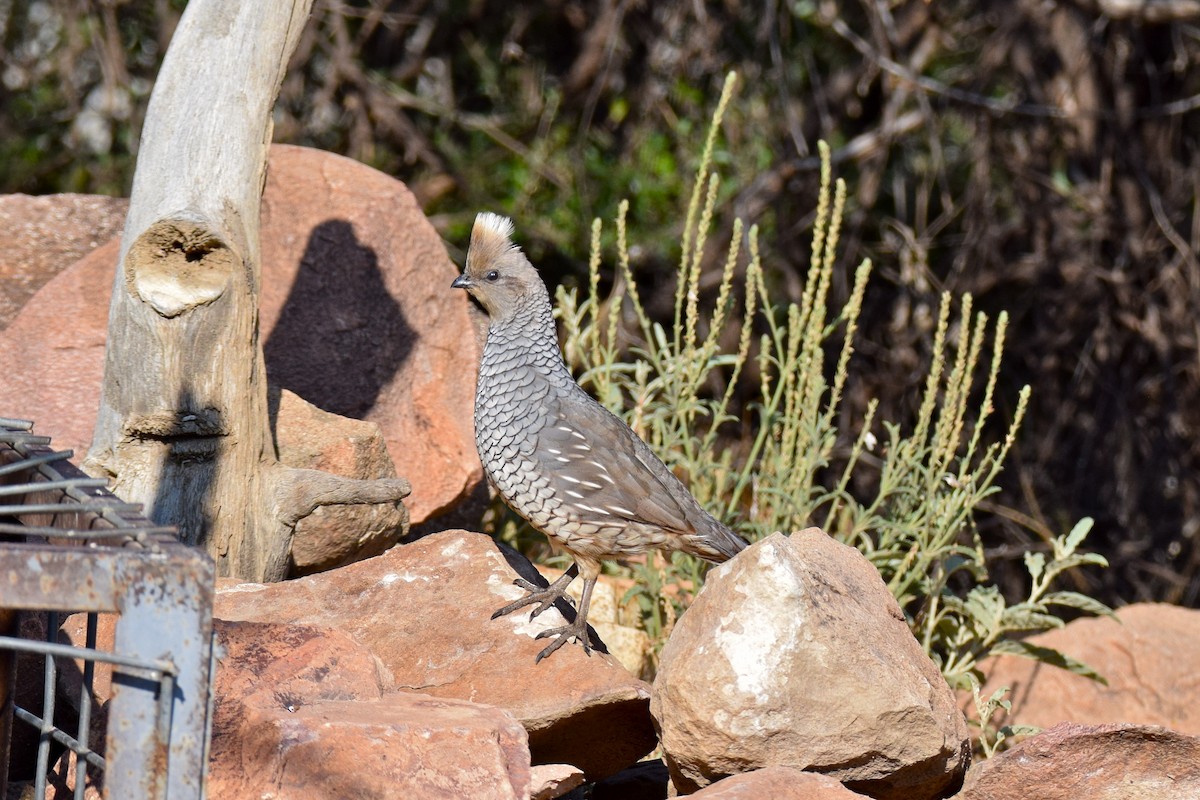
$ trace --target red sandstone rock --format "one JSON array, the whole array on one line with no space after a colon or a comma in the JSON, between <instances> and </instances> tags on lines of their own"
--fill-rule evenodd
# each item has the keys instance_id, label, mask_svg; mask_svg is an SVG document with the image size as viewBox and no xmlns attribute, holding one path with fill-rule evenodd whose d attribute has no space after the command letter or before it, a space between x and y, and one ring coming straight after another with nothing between
<instances>
[{"instance_id":1,"label":"red sandstone rock","mask_svg":"<svg viewBox=\"0 0 1200 800\"><path fill-rule=\"evenodd\" d=\"M416 800L452 798L489 798L523 800L529 795L529 752L523 728L506 712L473 703L398 691L371 703L339 702L311 704L293 712L282 708L252 710L244 723L242 761L247 781L231 792L223 792L213 780L209 794L215 798L258 798L265 795L278 800L343 800L350 797L377 800Z\"/></svg>"},{"instance_id":2,"label":"red sandstone rock","mask_svg":"<svg viewBox=\"0 0 1200 800\"><path fill-rule=\"evenodd\" d=\"M392 688L391 676L370 650L343 632L288 622L242 622L214 620L214 628L218 643L223 648L214 680L214 732L228 728L238 719L238 707L247 703L295 708L329 700L375 700Z\"/></svg>"},{"instance_id":3,"label":"red sandstone rock","mask_svg":"<svg viewBox=\"0 0 1200 800\"><path fill-rule=\"evenodd\" d=\"M826 773L875 798L933 798L961 782L970 754L966 724L949 687L911 634L894 599L871 564L855 549L836 542L816 528L789 536L773 534L709 573L705 586L675 628L662 653L651 704L674 785L685 793L729 775L775 765Z\"/></svg>"},{"instance_id":4,"label":"red sandstone rock","mask_svg":"<svg viewBox=\"0 0 1200 800\"><path fill-rule=\"evenodd\" d=\"M469 493L483 477L475 450L472 413L475 367L479 354L472 307L448 285L458 273L438 236L405 186L391 177L349 159L316 150L273 145L261 215L264 269L261 312L265 358L270 379L328 412L376 422L382 429L398 474L411 480L414 492L406 502L414 524L429 518Z\"/></svg>"},{"instance_id":5,"label":"red sandstone rock","mask_svg":"<svg viewBox=\"0 0 1200 800\"><path fill-rule=\"evenodd\" d=\"M1159 727L1114 724L1095 726L1061 723L970 769L963 790L954 800L1194 800L1200 796L1200 739Z\"/></svg>"},{"instance_id":6,"label":"red sandstone rock","mask_svg":"<svg viewBox=\"0 0 1200 800\"><path fill-rule=\"evenodd\" d=\"M329 701L370 701L379 699L391 686L390 676L368 649L340 631L282 622L237 622L214 619L214 632L220 649L214 681L213 744L211 749L214 762L227 761L225 751L242 746L235 740L247 706L279 707L292 711L304 706Z\"/></svg>"},{"instance_id":7,"label":"red sandstone rock","mask_svg":"<svg viewBox=\"0 0 1200 800\"><path fill-rule=\"evenodd\" d=\"M38 423L35 430L53 434L55 448L74 450L78 464L89 448L98 411L103 370L108 308L114 269L120 242L113 239L50 280L27 302L5 330L0 331L0 363L22 364L21 379L0 381L0 407L5 415L31 419Z\"/></svg>"},{"instance_id":8,"label":"red sandstone rock","mask_svg":"<svg viewBox=\"0 0 1200 800\"><path fill-rule=\"evenodd\" d=\"M319 409L290 391L283 389L270 402L278 404L274 436L280 462L289 467L314 469L360 480L396 477L396 472L380 428L376 423L344 417Z\"/></svg>"},{"instance_id":9,"label":"red sandstone rock","mask_svg":"<svg viewBox=\"0 0 1200 800\"><path fill-rule=\"evenodd\" d=\"M448 286L457 272L438 237L403 184L360 163L322 151L278 145L272 147L261 215L262 280L259 318L269 380L326 411L379 424L398 474L411 480L414 492L406 502L414 525L436 515L470 494L483 478L475 450L471 409L479 344L470 303ZM22 363L23 380L0 382L0 407L8 415L32 418L55 437L56 446L74 448L81 458L90 444L100 396L109 299L119 246L115 241L96 250L46 284L0 334L0 363Z\"/></svg>"},{"instance_id":10,"label":"red sandstone rock","mask_svg":"<svg viewBox=\"0 0 1200 800\"><path fill-rule=\"evenodd\" d=\"M375 423L343 417L320 410L285 388L278 393L278 411L275 417L275 439L280 462L288 467L314 469L358 480L391 479L397 477L381 431ZM402 503L380 503L350 506L334 505L319 506L310 514L297 522L291 546L291 572L296 576L326 570L382 553L408 531L408 512Z\"/></svg>"},{"instance_id":11,"label":"red sandstone rock","mask_svg":"<svg viewBox=\"0 0 1200 800\"><path fill-rule=\"evenodd\" d=\"M268 797L278 800L343 800L350 797L377 800L419 800L441 798L508 798L524 800L529 794L530 768L524 730L511 716L497 709L457 700L433 698L409 693L393 693L373 702L331 701L295 708L247 707L238 738L240 771L235 775L213 772L209 782L209 796L215 800Z\"/></svg>"},{"instance_id":12,"label":"red sandstone rock","mask_svg":"<svg viewBox=\"0 0 1200 800\"><path fill-rule=\"evenodd\" d=\"M525 731L511 716L499 710L471 703L389 691L392 677L370 650L341 631L282 623L218 622L214 626L224 651L217 670L208 795L214 799L260 797L342 800L347 797L395 798L474 797L525 798L530 790L530 767Z\"/></svg>"},{"instance_id":13,"label":"red sandstone rock","mask_svg":"<svg viewBox=\"0 0 1200 800\"><path fill-rule=\"evenodd\" d=\"M129 200L96 195L64 194L41 196L14 194L0 196L0 230L5 231L5 246L0 254L0 331L5 328L34 293L61 271L121 233Z\"/></svg>"},{"instance_id":14,"label":"red sandstone rock","mask_svg":"<svg viewBox=\"0 0 1200 800\"><path fill-rule=\"evenodd\" d=\"M648 712L649 687L629 674L613 657L601 654L586 655L578 645L567 646L536 665L534 659L545 643L534 638L539 631L565 622L556 608L530 622L528 611L491 620L493 611L523 593L511 584L516 575L491 537L463 531L446 531L392 549L382 555L329 572L274 585L219 583L214 616L228 620L289 620L295 623L339 629L370 649L390 671L396 688L438 697L457 698L504 708L526 726L534 764L574 764L592 780L620 771L654 748L655 738ZM531 569L526 560L510 552L509 557L523 569Z\"/></svg>"},{"instance_id":15,"label":"red sandstone rock","mask_svg":"<svg viewBox=\"0 0 1200 800\"><path fill-rule=\"evenodd\" d=\"M1137 604L1118 610L1120 623L1108 618L1080 618L1059 629L1029 637L1032 644L1054 648L1088 664L1106 678L1108 685L1021 657L1003 656L981 664L987 679L981 693L985 698L999 687L1010 687L1011 712L1006 718L1002 709L997 716L1002 724L1022 724L1048 727L1063 721L1096 724L1121 722L1168 727L1190 735L1200 735L1200 611L1163 604ZM964 700L964 708L970 708L970 700Z\"/></svg>"},{"instance_id":16,"label":"red sandstone rock","mask_svg":"<svg viewBox=\"0 0 1200 800\"><path fill-rule=\"evenodd\" d=\"M532 776L531 785L531 800L553 800L564 795L583 784L584 778L582 771L570 765L562 764L547 764L533 767L531 771Z\"/></svg>"},{"instance_id":17,"label":"red sandstone rock","mask_svg":"<svg viewBox=\"0 0 1200 800\"><path fill-rule=\"evenodd\" d=\"M826 775L801 771L790 767L773 766L725 778L691 795L698 800L760 800L766 798L773 800L866 800L866 796L852 792L835 779Z\"/></svg>"}]
</instances>

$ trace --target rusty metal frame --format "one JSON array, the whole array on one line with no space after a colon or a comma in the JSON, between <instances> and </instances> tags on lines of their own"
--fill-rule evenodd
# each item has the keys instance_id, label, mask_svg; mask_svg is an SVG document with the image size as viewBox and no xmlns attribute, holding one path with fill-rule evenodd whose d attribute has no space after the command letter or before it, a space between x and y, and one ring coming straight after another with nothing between
<instances>
[{"instance_id":1,"label":"rusty metal frame","mask_svg":"<svg viewBox=\"0 0 1200 800\"><path fill-rule=\"evenodd\" d=\"M45 699L40 717L26 709L11 708L12 719L0 719L0 791L9 759L5 729L16 721L34 726L39 732L36 797L44 797L51 739L77 753L75 796L82 799L88 770L104 769L104 797L167 800L201 800L204 795L211 706L213 565L207 554L177 542L172 528L154 525L139 515L140 506L122 501L70 463L71 451L52 451L49 438L33 434L29 422L0 418L0 534L23 537L23 541L0 541L0 622L9 609L48 613L48 643L0 635L0 689L18 650L45 656ZM82 659L85 667L76 737L53 727L57 659ZM96 663L112 664L113 675L104 758L88 748L91 683ZM89 612L84 648L56 643L60 612ZM118 613L112 653L96 650L96 617L100 613Z\"/></svg>"}]
</instances>

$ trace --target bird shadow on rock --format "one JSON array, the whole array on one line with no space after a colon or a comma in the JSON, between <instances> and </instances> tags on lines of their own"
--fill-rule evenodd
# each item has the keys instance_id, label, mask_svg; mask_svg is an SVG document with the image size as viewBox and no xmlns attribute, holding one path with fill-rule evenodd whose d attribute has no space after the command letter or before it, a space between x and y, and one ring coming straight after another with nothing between
<instances>
[{"instance_id":1,"label":"bird shadow on rock","mask_svg":"<svg viewBox=\"0 0 1200 800\"><path fill-rule=\"evenodd\" d=\"M294 280L278 318L264 346L265 365L272 387L268 408L273 431L279 402L278 388L286 388L322 410L357 419L365 418L408 357L418 334L407 321L401 307L388 291L375 250L357 238L352 222L332 218L315 226L311 231Z\"/></svg>"},{"instance_id":2,"label":"bird shadow on rock","mask_svg":"<svg viewBox=\"0 0 1200 800\"><path fill-rule=\"evenodd\" d=\"M451 529L482 530L484 518L490 504L491 499L486 481L481 480L472 488L470 492L445 511L421 523L412 525L408 533L399 543L406 544L428 535Z\"/></svg>"},{"instance_id":3,"label":"bird shadow on rock","mask_svg":"<svg viewBox=\"0 0 1200 800\"><path fill-rule=\"evenodd\" d=\"M494 544L509 566L516 572L519 577L541 588L549 587L549 582L540 573L529 559L512 547L498 540L494 540ZM561 613L568 624L574 623L577 617L577 611L573 604L565 596L556 600L552 606ZM594 644L593 650L609 655L609 649L601 640L593 627L588 625L589 637ZM531 607L514 610L511 614L527 614Z\"/></svg>"}]
</instances>

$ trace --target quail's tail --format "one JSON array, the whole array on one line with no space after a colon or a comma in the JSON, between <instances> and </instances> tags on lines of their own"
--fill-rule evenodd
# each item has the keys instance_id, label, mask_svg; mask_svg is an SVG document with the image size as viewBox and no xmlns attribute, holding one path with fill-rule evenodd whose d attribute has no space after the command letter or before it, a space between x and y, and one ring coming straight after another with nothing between
<instances>
[{"instance_id":1,"label":"quail's tail","mask_svg":"<svg viewBox=\"0 0 1200 800\"><path fill-rule=\"evenodd\" d=\"M705 529L697 544L694 554L707 560L717 563L721 563L730 559L747 547L748 543L729 528L714 518L710 518L710 523Z\"/></svg>"}]
</instances>

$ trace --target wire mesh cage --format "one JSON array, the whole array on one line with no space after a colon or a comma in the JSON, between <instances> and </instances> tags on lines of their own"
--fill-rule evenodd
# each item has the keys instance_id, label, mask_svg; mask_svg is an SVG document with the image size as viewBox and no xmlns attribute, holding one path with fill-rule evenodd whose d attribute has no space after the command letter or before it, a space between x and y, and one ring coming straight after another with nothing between
<instances>
[{"instance_id":1,"label":"wire mesh cage","mask_svg":"<svg viewBox=\"0 0 1200 800\"><path fill-rule=\"evenodd\" d=\"M43 797L168 798L203 798L208 743L213 662L212 626L213 566L207 554L177 542L170 527L156 526L140 516L141 507L122 501L104 488L106 481L88 477L70 462L72 452L52 450L49 437L34 434L29 421L0 418L0 764L0 798Z\"/></svg>"}]
</instances>

